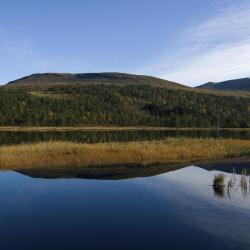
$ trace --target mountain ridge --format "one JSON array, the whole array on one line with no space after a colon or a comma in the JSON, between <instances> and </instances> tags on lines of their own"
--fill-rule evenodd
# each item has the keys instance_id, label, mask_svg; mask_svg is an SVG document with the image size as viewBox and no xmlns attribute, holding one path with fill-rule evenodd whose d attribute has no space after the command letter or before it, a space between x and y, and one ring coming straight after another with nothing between
<instances>
[{"instance_id":1,"label":"mountain ridge","mask_svg":"<svg viewBox=\"0 0 250 250\"><path fill-rule=\"evenodd\" d=\"M229 91L250 91L250 78L239 78L241 79L236 79L228 80L220 82L209 82L196 87L198 89L204 89Z\"/></svg>"},{"instance_id":2,"label":"mountain ridge","mask_svg":"<svg viewBox=\"0 0 250 250\"><path fill-rule=\"evenodd\" d=\"M11 81L4 85L9 87L12 86L30 86L28 87L35 86L57 85L72 84L117 84L140 85L146 85L162 87L173 88L188 88L190 87L174 82L151 76L131 74L115 72L102 72L100 73L77 73L73 74L69 73L40 73L29 75L13 81Z\"/></svg>"}]
</instances>

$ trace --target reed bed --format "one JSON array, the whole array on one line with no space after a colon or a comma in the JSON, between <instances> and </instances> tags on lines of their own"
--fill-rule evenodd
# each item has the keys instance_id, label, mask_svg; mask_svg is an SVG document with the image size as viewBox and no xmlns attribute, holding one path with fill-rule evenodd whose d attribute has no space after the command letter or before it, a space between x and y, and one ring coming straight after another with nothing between
<instances>
[{"instance_id":1,"label":"reed bed","mask_svg":"<svg viewBox=\"0 0 250 250\"><path fill-rule=\"evenodd\" d=\"M110 166L120 164L137 164L145 165L158 163L160 164L187 163L204 160L212 160L226 158L250 156L250 141L246 140L218 139L202 139L180 138L166 138L168 139L157 141L129 142L85 144L68 142L46 142L8 146L0 146L0 169L11 169L16 170L21 169L44 168L69 168L86 167L108 165Z\"/></svg>"}]
</instances>

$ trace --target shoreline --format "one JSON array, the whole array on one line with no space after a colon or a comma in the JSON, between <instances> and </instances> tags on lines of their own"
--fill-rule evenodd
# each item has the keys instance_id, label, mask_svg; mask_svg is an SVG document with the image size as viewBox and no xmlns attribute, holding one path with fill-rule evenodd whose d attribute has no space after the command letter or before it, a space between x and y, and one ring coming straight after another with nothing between
<instances>
[{"instance_id":1,"label":"shoreline","mask_svg":"<svg viewBox=\"0 0 250 250\"><path fill-rule=\"evenodd\" d=\"M58 132L77 131L216 131L219 129L215 128L196 128L186 127L188 128L180 127L164 127L142 126L69 126L61 127L37 126L0 126L0 132L43 132L54 131ZM250 131L250 128L221 128L218 130L223 131Z\"/></svg>"}]
</instances>

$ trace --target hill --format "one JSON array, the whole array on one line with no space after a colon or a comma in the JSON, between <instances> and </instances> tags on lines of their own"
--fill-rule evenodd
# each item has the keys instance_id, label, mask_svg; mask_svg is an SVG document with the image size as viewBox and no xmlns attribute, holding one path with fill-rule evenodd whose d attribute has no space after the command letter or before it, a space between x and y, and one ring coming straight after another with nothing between
<instances>
[{"instance_id":1,"label":"hill","mask_svg":"<svg viewBox=\"0 0 250 250\"><path fill-rule=\"evenodd\" d=\"M54 85L79 84L77 85L96 84L102 84L109 85L107 84L130 85L146 85L162 87L171 88L188 88L188 87L177 83L150 76L137 75L121 73L85 73L81 74L57 73L46 73L42 74L33 74L14 81L9 82L7 85L9 87L20 87L20 86L29 88L33 89L38 88L42 88Z\"/></svg>"},{"instance_id":2,"label":"hill","mask_svg":"<svg viewBox=\"0 0 250 250\"><path fill-rule=\"evenodd\" d=\"M250 96L238 94L233 96L231 91L227 92L203 89L194 89L175 83L153 77L116 73L95 73L93 74L36 74L8 83L0 88L0 125L33 126L109 126L153 126L176 127L216 127L219 121L221 127L250 127Z\"/></svg>"},{"instance_id":3,"label":"hill","mask_svg":"<svg viewBox=\"0 0 250 250\"><path fill-rule=\"evenodd\" d=\"M238 79L225 81L221 82L210 82L199 86L196 88L205 89L219 90L228 91L250 91L250 78L241 78L243 79Z\"/></svg>"}]
</instances>

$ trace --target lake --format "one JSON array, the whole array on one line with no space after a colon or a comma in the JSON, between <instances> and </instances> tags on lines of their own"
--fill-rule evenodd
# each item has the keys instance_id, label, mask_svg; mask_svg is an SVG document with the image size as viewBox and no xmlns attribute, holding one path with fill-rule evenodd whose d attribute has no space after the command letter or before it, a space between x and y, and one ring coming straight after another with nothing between
<instances>
[{"instance_id":1,"label":"lake","mask_svg":"<svg viewBox=\"0 0 250 250\"><path fill-rule=\"evenodd\" d=\"M114 142L119 141L119 142L147 140L156 140L163 139L167 137L180 137L203 138L217 138L219 133L215 130L149 130L140 130L136 131L59 131L37 132L26 132L0 131L0 145L20 144L24 143L46 141L57 141L55 140L87 143L110 142ZM219 137L223 138L244 139L250 139L250 131L244 130L221 130Z\"/></svg>"},{"instance_id":2,"label":"lake","mask_svg":"<svg viewBox=\"0 0 250 250\"><path fill-rule=\"evenodd\" d=\"M150 249L216 249L220 250L229 249L250 249L250 200L249 191L240 186L240 175L244 169L250 172L250 163L230 163L204 164L193 166L161 166L142 169L136 168L119 168L113 172L108 169L96 169L92 171L76 170L69 171L51 170L4 171L0 172L0 232L1 249L7 250L24 249L61 249L141 249L145 250ZM228 180L233 176L237 181L234 187L218 192L211 186L215 174L222 171ZM236 173L231 174L234 168Z\"/></svg>"}]
</instances>

